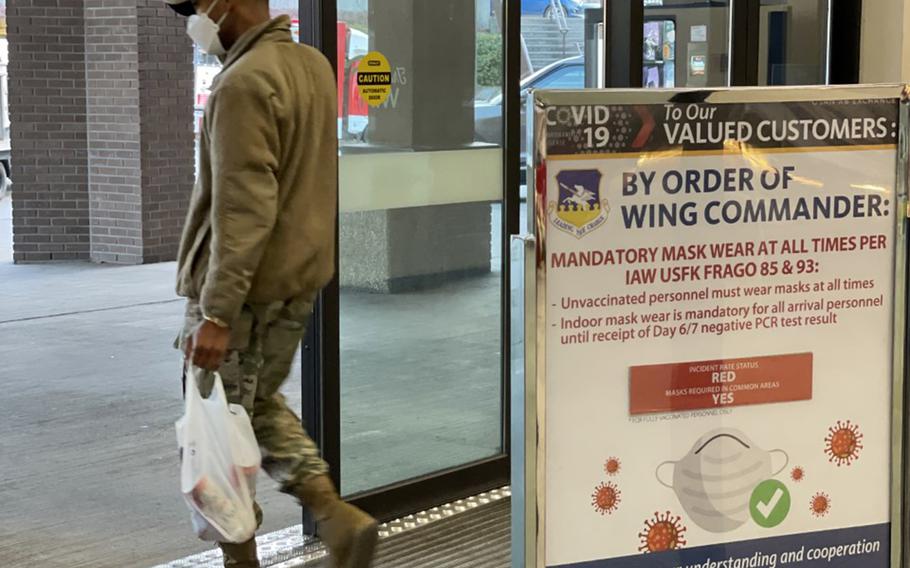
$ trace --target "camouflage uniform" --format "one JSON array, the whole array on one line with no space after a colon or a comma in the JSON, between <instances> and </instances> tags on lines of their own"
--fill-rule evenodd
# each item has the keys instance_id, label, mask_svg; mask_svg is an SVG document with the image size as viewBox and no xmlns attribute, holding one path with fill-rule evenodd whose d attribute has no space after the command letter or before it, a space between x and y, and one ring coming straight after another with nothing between
<instances>
[{"instance_id":1,"label":"camouflage uniform","mask_svg":"<svg viewBox=\"0 0 910 568\"><path fill-rule=\"evenodd\" d=\"M262 452L262 468L280 485L283 492L297 496L297 489L308 476L327 474L328 466L320 457L318 448L304 430L301 421L287 405L284 397L279 391L288 376L312 309L312 302L307 300L283 302L244 306L240 316L231 329L231 339L226 358L219 370L229 401L243 406L250 415L253 427ZM186 341L204 321L198 301L189 300L186 309L185 325L176 345L183 347ZM208 396L214 383L212 374L199 385L203 396ZM261 524L261 512L256 508Z\"/></svg>"}]
</instances>

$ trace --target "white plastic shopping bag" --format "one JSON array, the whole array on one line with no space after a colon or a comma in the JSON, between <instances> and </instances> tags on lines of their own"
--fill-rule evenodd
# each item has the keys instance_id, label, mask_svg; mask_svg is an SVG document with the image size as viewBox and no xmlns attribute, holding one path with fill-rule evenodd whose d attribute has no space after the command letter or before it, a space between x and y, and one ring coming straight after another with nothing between
<instances>
[{"instance_id":1,"label":"white plastic shopping bag","mask_svg":"<svg viewBox=\"0 0 910 568\"><path fill-rule=\"evenodd\" d=\"M186 371L185 396L185 414L176 424L177 439L181 452L181 491L191 511L194 530L201 540L240 543L249 540L257 529L254 509L255 483L261 462L261 454L248 416L242 406L228 403L221 377L216 372L212 393L208 399L202 398L199 389L199 378L205 371L191 367Z\"/></svg>"}]
</instances>

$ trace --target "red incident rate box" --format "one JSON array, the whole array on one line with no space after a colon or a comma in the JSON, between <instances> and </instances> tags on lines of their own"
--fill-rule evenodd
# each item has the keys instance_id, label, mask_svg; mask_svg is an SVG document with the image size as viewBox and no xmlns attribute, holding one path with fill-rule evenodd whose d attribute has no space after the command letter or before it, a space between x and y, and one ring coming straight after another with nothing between
<instances>
[{"instance_id":1,"label":"red incident rate box","mask_svg":"<svg viewBox=\"0 0 910 568\"><path fill-rule=\"evenodd\" d=\"M669 364L635 366L630 369L630 411L631 415L709 409L725 407L812 400L813 355L809 353L792 354Z\"/></svg>"}]
</instances>

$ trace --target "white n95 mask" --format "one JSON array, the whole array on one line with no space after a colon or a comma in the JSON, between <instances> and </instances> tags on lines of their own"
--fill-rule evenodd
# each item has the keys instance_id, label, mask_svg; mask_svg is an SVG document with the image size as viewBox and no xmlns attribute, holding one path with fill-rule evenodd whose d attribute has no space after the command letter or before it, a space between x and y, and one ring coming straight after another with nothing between
<instances>
[{"instance_id":1,"label":"white n95 mask","mask_svg":"<svg viewBox=\"0 0 910 568\"><path fill-rule=\"evenodd\" d=\"M220 0L215 0L204 14L193 14L188 18L187 29L187 34L200 49L207 54L215 56L225 55L226 51L222 43L218 34L221 26L227 16L226 12L217 23L209 17L209 13Z\"/></svg>"},{"instance_id":2,"label":"white n95 mask","mask_svg":"<svg viewBox=\"0 0 910 568\"><path fill-rule=\"evenodd\" d=\"M789 460L787 454L781 450L766 451L759 448L740 431L732 429L718 429L706 434L699 439L687 455L677 462L665 462L658 467L656 473L658 482L674 490L681 505L693 522L704 530L715 533L732 531L746 523L750 517L749 509L751 496L758 484L775 476L785 469ZM661 479L661 473L669 464L674 466L672 485ZM783 455L783 464L772 473L772 457L774 453Z\"/></svg>"}]
</instances>

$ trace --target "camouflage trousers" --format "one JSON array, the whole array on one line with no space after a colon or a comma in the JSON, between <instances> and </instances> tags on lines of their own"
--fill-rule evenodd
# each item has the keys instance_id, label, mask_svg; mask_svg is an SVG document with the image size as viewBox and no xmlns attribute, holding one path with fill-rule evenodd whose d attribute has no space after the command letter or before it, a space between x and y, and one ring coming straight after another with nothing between
<instances>
[{"instance_id":1,"label":"camouflage trousers","mask_svg":"<svg viewBox=\"0 0 910 568\"><path fill-rule=\"evenodd\" d=\"M328 466L321 458L317 446L303 429L301 421L288 406L280 389L288 376L312 309L312 302L293 299L288 302L244 306L241 315L232 327L232 335L226 358L219 371L229 402L243 406L249 414L262 454L262 468L280 485L282 491L296 496L296 490L308 476L327 474ZM204 320L199 304L191 299L186 306L185 324L176 345L181 348ZM213 376L209 375L200 387L203 396L208 396L213 386ZM257 507L257 515L261 524L261 512Z\"/></svg>"}]
</instances>

